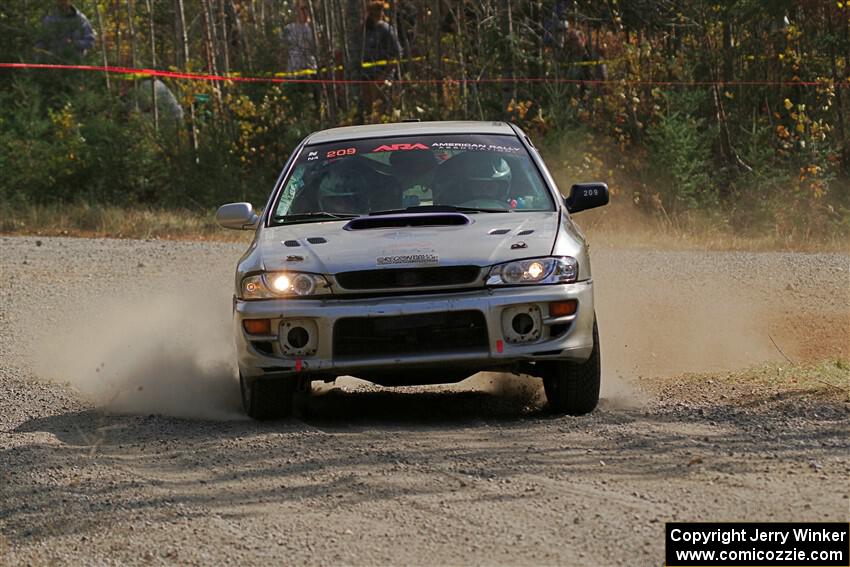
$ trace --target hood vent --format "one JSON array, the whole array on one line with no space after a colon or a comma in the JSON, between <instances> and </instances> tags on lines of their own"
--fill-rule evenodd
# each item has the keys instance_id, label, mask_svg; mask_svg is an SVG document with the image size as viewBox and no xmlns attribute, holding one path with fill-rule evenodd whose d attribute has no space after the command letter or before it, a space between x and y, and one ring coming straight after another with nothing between
<instances>
[{"instance_id":1,"label":"hood vent","mask_svg":"<svg viewBox=\"0 0 850 567\"><path fill-rule=\"evenodd\" d=\"M523 236L532 234L534 231L534 229L526 229L517 233L518 236Z\"/></svg>"},{"instance_id":2,"label":"hood vent","mask_svg":"<svg viewBox=\"0 0 850 567\"><path fill-rule=\"evenodd\" d=\"M510 229L504 228L502 229L495 229L492 230L487 234L492 235L502 235L506 234L510 232Z\"/></svg>"},{"instance_id":3,"label":"hood vent","mask_svg":"<svg viewBox=\"0 0 850 567\"><path fill-rule=\"evenodd\" d=\"M470 224L470 220L467 216L459 213L440 213L436 214L409 214L370 216L357 217L345 225L344 230L363 230L385 228L426 227L439 226L458 226Z\"/></svg>"}]
</instances>

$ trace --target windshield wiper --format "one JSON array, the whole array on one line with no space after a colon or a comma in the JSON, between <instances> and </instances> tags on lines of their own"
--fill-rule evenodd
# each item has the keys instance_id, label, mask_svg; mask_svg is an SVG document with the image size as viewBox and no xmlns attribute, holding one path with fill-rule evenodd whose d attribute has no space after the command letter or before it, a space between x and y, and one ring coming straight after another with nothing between
<instances>
[{"instance_id":1,"label":"windshield wiper","mask_svg":"<svg viewBox=\"0 0 850 567\"><path fill-rule=\"evenodd\" d=\"M362 215L345 213L332 213L324 211L319 211L317 212L295 213L296 214L276 215L274 218L275 221L286 222L294 222L308 220L345 220L355 218Z\"/></svg>"},{"instance_id":2,"label":"windshield wiper","mask_svg":"<svg viewBox=\"0 0 850 567\"><path fill-rule=\"evenodd\" d=\"M369 212L370 216L397 214L411 214L441 212L492 213L509 213L510 209L503 209L476 207L471 207L447 205L425 205L421 206L413 206L401 209L393 209Z\"/></svg>"}]
</instances>

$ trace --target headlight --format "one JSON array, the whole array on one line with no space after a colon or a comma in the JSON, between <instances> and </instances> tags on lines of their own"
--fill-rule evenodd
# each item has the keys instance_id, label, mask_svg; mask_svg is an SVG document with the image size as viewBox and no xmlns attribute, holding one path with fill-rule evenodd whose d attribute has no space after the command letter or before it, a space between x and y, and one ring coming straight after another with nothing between
<instances>
[{"instance_id":1,"label":"headlight","mask_svg":"<svg viewBox=\"0 0 850 567\"><path fill-rule=\"evenodd\" d=\"M549 257L521 260L493 266L490 271L487 281L487 285L508 285L541 284L571 283L576 281L578 274L578 268L576 259L572 257Z\"/></svg>"},{"instance_id":2,"label":"headlight","mask_svg":"<svg viewBox=\"0 0 850 567\"><path fill-rule=\"evenodd\" d=\"M305 273L283 272L271 272L263 274L247 276L243 279L241 285L241 298L249 300L254 299L266 299L284 297L298 297L331 294L330 286L325 278L319 275Z\"/></svg>"}]
</instances>

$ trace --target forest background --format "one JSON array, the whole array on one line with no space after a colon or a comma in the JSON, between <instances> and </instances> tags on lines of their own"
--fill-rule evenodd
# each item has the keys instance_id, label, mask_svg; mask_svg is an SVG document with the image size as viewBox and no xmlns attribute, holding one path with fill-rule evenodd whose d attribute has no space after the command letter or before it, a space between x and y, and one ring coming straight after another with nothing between
<instances>
[{"instance_id":1,"label":"forest background","mask_svg":"<svg viewBox=\"0 0 850 567\"><path fill-rule=\"evenodd\" d=\"M0 69L0 232L52 232L66 229L137 236L208 230L213 208L230 200L264 203L280 169L300 139L312 131L332 126L417 119L509 120L521 126L537 143L564 190L576 181L608 181L615 206L609 220L624 211L674 232L719 231L744 237L766 237L777 246L794 246L813 241L845 242L850 233L850 4L832 0L404 0L386 4L385 18L398 32L403 56L364 71L365 3L358 0L178 0L79 0L76 5L98 33L96 45L77 63L147 68L243 77L330 80L311 84L163 79L184 111L176 126L140 102L150 85L145 76L35 69ZM50 63L37 48L44 16L54 7L50 0L13 0L0 6L0 63ZM288 57L283 28L303 10L308 13L318 70L286 75Z\"/></svg>"}]
</instances>

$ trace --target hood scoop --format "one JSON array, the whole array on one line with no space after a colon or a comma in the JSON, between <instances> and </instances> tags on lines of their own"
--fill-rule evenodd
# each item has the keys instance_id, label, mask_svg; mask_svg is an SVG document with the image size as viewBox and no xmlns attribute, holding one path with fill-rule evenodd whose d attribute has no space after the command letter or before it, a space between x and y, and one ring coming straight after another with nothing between
<instances>
[{"instance_id":1,"label":"hood scoop","mask_svg":"<svg viewBox=\"0 0 850 567\"><path fill-rule=\"evenodd\" d=\"M387 228L427 227L442 226L458 226L470 224L470 220L466 215L458 213L441 213L429 214L416 213L410 214L367 216L359 217L351 220L343 228L348 231Z\"/></svg>"}]
</instances>

